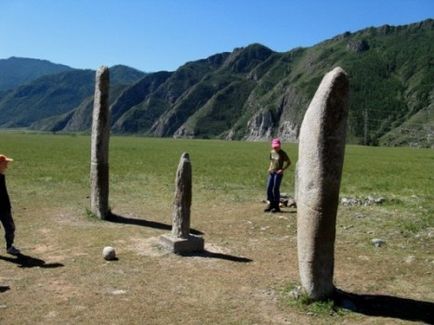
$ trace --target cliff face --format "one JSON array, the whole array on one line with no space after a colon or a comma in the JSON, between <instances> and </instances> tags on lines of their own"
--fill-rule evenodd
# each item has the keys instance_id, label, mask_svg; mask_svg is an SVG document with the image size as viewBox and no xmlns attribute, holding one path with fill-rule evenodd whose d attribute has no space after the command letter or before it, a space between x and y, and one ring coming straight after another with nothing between
<instances>
[{"instance_id":1,"label":"cliff face","mask_svg":"<svg viewBox=\"0 0 434 325\"><path fill-rule=\"evenodd\" d=\"M144 74L122 68L113 69L116 73L111 84L112 133L124 134L136 133L149 136L172 137L237 139L254 141L265 140L278 136L287 141L297 141L300 125L304 114L324 74L339 65L350 75L350 109L348 123L348 141L353 143L432 146L434 130L434 61L434 21L430 20L405 26L385 26L365 29L355 33L347 32L309 48L300 48L282 53L275 52L259 44L236 49L230 53L220 53L205 59L187 63L175 71ZM74 72L74 78L51 77L58 81L49 82L50 78L36 81L24 87L0 93L0 126L32 126L38 129L58 131L81 131L89 129L92 104L92 87L93 73ZM45 105L37 112L33 109L35 100ZM17 112L18 121L5 113ZM75 91L74 96L67 96L68 87ZM63 98L70 100L74 105L65 105ZM77 84L84 86L77 89Z\"/></svg>"}]
</instances>

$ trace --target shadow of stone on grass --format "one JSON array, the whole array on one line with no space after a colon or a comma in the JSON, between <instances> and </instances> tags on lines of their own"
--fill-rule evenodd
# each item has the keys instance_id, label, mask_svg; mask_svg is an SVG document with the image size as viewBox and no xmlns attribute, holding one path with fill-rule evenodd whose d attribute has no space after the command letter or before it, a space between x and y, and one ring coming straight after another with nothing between
<instances>
[{"instance_id":1,"label":"shadow of stone on grass","mask_svg":"<svg viewBox=\"0 0 434 325\"><path fill-rule=\"evenodd\" d=\"M6 291L10 290L10 287L8 286L1 286L0 284L0 293L6 292Z\"/></svg>"},{"instance_id":2,"label":"shadow of stone on grass","mask_svg":"<svg viewBox=\"0 0 434 325\"><path fill-rule=\"evenodd\" d=\"M118 215L112 213L107 217L106 221L117 223L136 225L146 227L159 229L166 230L171 230L173 226L166 224L162 223L153 221L150 221L143 219L130 218ZM190 229L190 233L197 235L203 235L203 233L199 231L194 229Z\"/></svg>"},{"instance_id":3,"label":"shadow of stone on grass","mask_svg":"<svg viewBox=\"0 0 434 325\"><path fill-rule=\"evenodd\" d=\"M336 289L334 300L337 306L359 313L370 316L387 317L411 321L418 321L425 322L430 324L434 324L434 302L422 301L386 295L360 294L351 293Z\"/></svg>"},{"instance_id":4,"label":"shadow of stone on grass","mask_svg":"<svg viewBox=\"0 0 434 325\"><path fill-rule=\"evenodd\" d=\"M186 253L184 254L180 254L178 255L189 257L197 257L210 258L221 259L236 262L245 263L249 263L253 261L253 260L248 258L235 256L221 253L210 252L210 251L205 250L201 252Z\"/></svg>"}]
</instances>

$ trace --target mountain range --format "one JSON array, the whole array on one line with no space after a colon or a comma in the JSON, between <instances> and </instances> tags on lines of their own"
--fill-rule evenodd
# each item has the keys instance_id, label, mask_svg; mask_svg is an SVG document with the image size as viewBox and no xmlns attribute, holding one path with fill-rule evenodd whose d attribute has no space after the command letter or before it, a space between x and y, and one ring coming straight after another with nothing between
<instances>
[{"instance_id":1,"label":"mountain range","mask_svg":"<svg viewBox=\"0 0 434 325\"><path fill-rule=\"evenodd\" d=\"M112 117L112 132L118 134L137 134L160 137L214 138L233 140L265 140L277 136L288 141L296 141L303 116L324 74L340 65L350 76L350 109L348 127L348 142L375 145L408 145L434 148L434 20L430 19L411 25L371 27L353 33L347 32L308 48L298 48L285 52L276 52L260 44L254 44L184 64L175 71L163 71L146 73L121 65L110 67L110 98ZM56 132L88 132L91 125L95 71L75 69L41 60L18 58L0 59L0 128L26 128Z\"/></svg>"}]
</instances>

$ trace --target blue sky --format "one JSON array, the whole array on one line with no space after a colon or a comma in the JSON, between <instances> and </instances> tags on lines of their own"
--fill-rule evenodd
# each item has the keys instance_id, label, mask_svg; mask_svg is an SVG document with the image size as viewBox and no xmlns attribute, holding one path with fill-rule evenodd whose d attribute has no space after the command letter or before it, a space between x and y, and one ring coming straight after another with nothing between
<instances>
[{"instance_id":1,"label":"blue sky","mask_svg":"<svg viewBox=\"0 0 434 325\"><path fill-rule=\"evenodd\" d=\"M307 47L346 31L353 32L370 26L393 25L402 25L434 17L434 0L242 0L0 0L0 59L15 56L45 59L77 68L88 68L95 69L101 65L123 64L145 71L174 70L186 62L204 58L217 53L224 52L258 42L280 53L300 46Z\"/></svg>"}]
</instances>

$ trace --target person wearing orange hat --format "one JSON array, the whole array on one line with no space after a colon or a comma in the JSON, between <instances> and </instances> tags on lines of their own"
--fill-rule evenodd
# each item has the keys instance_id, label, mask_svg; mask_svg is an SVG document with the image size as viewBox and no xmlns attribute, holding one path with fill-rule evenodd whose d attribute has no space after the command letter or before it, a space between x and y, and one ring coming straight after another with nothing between
<instances>
[{"instance_id":1,"label":"person wearing orange hat","mask_svg":"<svg viewBox=\"0 0 434 325\"><path fill-rule=\"evenodd\" d=\"M267 191L267 198L269 205L265 208L264 212L271 212L273 213L280 212L279 202L280 204L280 186L282 179L285 168L286 169L292 164L286 152L281 149L281 143L280 139L276 138L271 142L272 149L270 153L270 165L268 170Z\"/></svg>"},{"instance_id":2,"label":"person wearing orange hat","mask_svg":"<svg viewBox=\"0 0 434 325\"><path fill-rule=\"evenodd\" d=\"M6 185L5 172L8 167L9 162L14 160L4 155L0 154L0 221L3 226L5 231L6 249L8 254L15 255L19 255L20 251L15 247L13 245L14 240L15 236L15 226L11 211L11 205Z\"/></svg>"}]
</instances>

